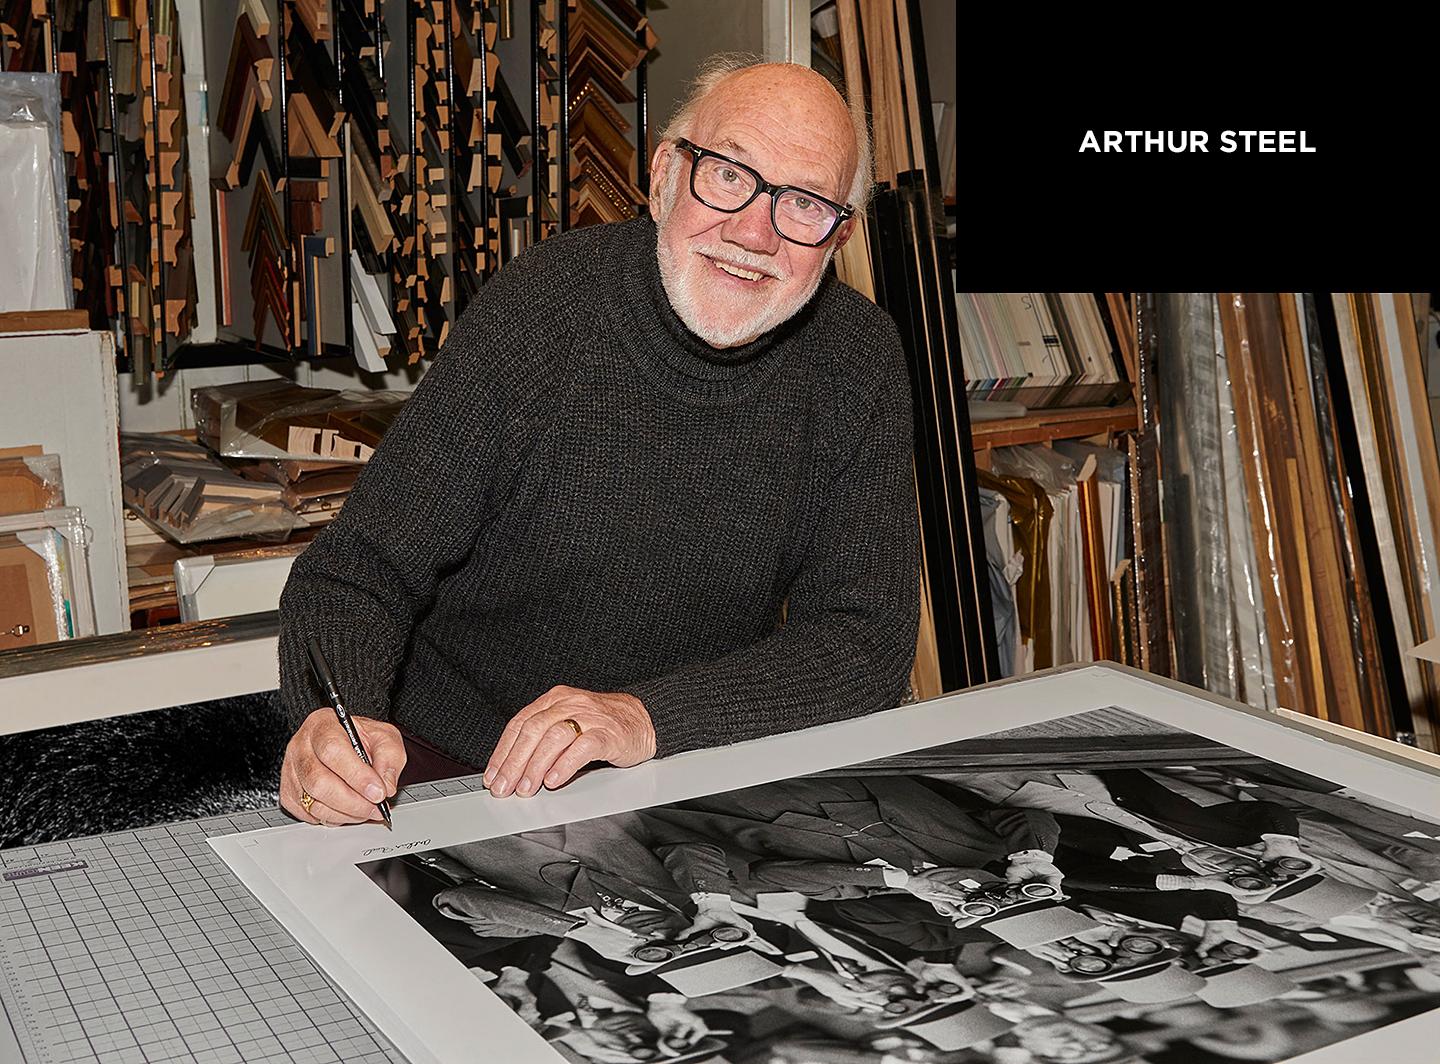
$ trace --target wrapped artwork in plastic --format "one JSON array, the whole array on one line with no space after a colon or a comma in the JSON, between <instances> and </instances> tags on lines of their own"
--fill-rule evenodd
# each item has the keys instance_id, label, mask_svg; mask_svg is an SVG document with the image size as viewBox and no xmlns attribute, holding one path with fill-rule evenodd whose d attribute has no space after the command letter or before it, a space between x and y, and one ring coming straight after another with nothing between
<instances>
[{"instance_id":1,"label":"wrapped artwork in plastic","mask_svg":"<svg viewBox=\"0 0 1440 1064\"><path fill-rule=\"evenodd\" d=\"M361 463L366 462L408 397L408 393L391 391L361 392L308 388L282 380L237 383L194 390L190 398L200 440L225 457Z\"/></svg>"},{"instance_id":2,"label":"wrapped artwork in plastic","mask_svg":"<svg viewBox=\"0 0 1440 1064\"><path fill-rule=\"evenodd\" d=\"M0 516L42 511L64 506L64 497L60 455L54 454L0 457Z\"/></svg>"},{"instance_id":3,"label":"wrapped artwork in plastic","mask_svg":"<svg viewBox=\"0 0 1440 1064\"><path fill-rule=\"evenodd\" d=\"M0 304L0 312L69 309L73 304L67 210L67 191L61 133L61 113L58 75L31 73L0 73L0 206Z\"/></svg>"},{"instance_id":4,"label":"wrapped artwork in plastic","mask_svg":"<svg viewBox=\"0 0 1440 1064\"><path fill-rule=\"evenodd\" d=\"M1156 295L1156 319L1163 353L1157 364L1166 413L1160 423L1164 486L1164 537L1169 558L1187 561L1172 567L1169 576L1171 606L1174 616L1175 678L1233 698L1243 695L1232 601L1230 546L1221 422L1217 391L1220 386L1211 293L1175 293Z\"/></svg>"},{"instance_id":5,"label":"wrapped artwork in plastic","mask_svg":"<svg viewBox=\"0 0 1440 1064\"><path fill-rule=\"evenodd\" d=\"M246 479L223 465L202 447L182 438L161 435L121 434L121 475L124 504L171 540L184 544L239 537L252 537L273 541L281 541L305 522L286 506L281 484Z\"/></svg>"},{"instance_id":6,"label":"wrapped artwork in plastic","mask_svg":"<svg viewBox=\"0 0 1440 1064\"><path fill-rule=\"evenodd\" d=\"M87 558L89 535L78 508L64 507L33 513L0 517L0 650L84 637L96 634Z\"/></svg>"}]
</instances>

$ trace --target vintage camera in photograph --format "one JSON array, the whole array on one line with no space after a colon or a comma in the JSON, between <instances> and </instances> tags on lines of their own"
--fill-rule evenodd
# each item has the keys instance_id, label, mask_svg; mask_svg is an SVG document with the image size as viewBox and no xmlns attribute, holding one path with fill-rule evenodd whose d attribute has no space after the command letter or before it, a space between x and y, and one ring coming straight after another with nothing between
<instances>
[{"instance_id":1,"label":"vintage camera in photograph","mask_svg":"<svg viewBox=\"0 0 1440 1064\"><path fill-rule=\"evenodd\" d=\"M1198 947L1201 941L1199 937L1171 928L1146 928L1141 934L1159 940L1178 952L1180 964L1197 971L1215 965L1231 964L1252 961L1260 955L1260 950L1245 944L1226 940L1218 943L1203 953L1199 952Z\"/></svg>"},{"instance_id":2,"label":"vintage camera in photograph","mask_svg":"<svg viewBox=\"0 0 1440 1064\"><path fill-rule=\"evenodd\" d=\"M1295 989L1296 984L1283 974L1269 971L1254 963L1262 951L1246 944L1232 941L1221 941L1202 953L1198 950L1201 940L1198 936L1170 928L1146 928L1140 933L1142 937L1158 941L1179 954L1174 965L1204 981L1192 990L1197 998L1218 1008L1235 1008L1269 1001Z\"/></svg>"},{"instance_id":3,"label":"vintage camera in photograph","mask_svg":"<svg viewBox=\"0 0 1440 1064\"><path fill-rule=\"evenodd\" d=\"M721 926L707 930L682 941L666 942L651 942L633 949L630 954L635 960L649 964L663 963L697 951L730 945L744 941L750 937L748 932L737 926Z\"/></svg>"},{"instance_id":4,"label":"vintage camera in photograph","mask_svg":"<svg viewBox=\"0 0 1440 1064\"><path fill-rule=\"evenodd\" d=\"M1232 886L1248 892L1260 892L1274 890L1314 872L1318 865L1313 861L1300 857L1285 856L1269 860L1262 860L1243 853L1216 846L1201 846L1189 852L1190 863L1199 863L1210 874L1223 876Z\"/></svg>"},{"instance_id":5,"label":"vintage camera in photograph","mask_svg":"<svg viewBox=\"0 0 1440 1064\"><path fill-rule=\"evenodd\" d=\"M1159 936L1146 932L1126 935L1117 942L1110 953L1105 953L1093 944L1077 939L1067 939L1053 944L1068 952L1069 956L1058 970L1069 977L1084 980L1100 979L1133 969L1171 961L1179 957L1179 951Z\"/></svg>"},{"instance_id":6,"label":"vintage camera in photograph","mask_svg":"<svg viewBox=\"0 0 1440 1064\"><path fill-rule=\"evenodd\" d=\"M736 926L719 926L677 941L655 940L633 947L629 952L630 961L625 970L628 975L653 974L687 997L725 991L765 980L779 973L782 969L768 957L753 948L752 936L747 930Z\"/></svg>"},{"instance_id":7,"label":"vintage camera in photograph","mask_svg":"<svg viewBox=\"0 0 1440 1064\"><path fill-rule=\"evenodd\" d=\"M921 979L902 966L863 970L853 962L838 957L830 959L851 989L881 991L886 997L880 1016L871 1021L877 1030L902 1029L941 1049L958 1049L1003 1032L1013 1026L983 1009L977 1011L971 1007L973 992L969 987L943 980L931 982Z\"/></svg>"},{"instance_id":8,"label":"vintage camera in photograph","mask_svg":"<svg viewBox=\"0 0 1440 1064\"><path fill-rule=\"evenodd\" d=\"M985 920L1001 916L1008 910L1038 902L1059 902L1063 896L1060 890L1049 884L1037 881L1021 883L990 883L965 891L964 898L956 907L963 916L978 920Z\"/></svg>"}]
</instances>

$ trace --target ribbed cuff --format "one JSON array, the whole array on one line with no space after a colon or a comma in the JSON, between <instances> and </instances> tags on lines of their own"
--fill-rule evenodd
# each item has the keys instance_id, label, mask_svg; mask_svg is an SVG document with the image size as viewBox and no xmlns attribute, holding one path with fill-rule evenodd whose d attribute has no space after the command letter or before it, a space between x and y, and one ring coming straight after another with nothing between
<instances>
[{"instance_id":1,"label":"ribbed cuff","mask_svg":"<svg viewBox=\"0 0 1440 1064\"><path fill-rule=\"evenodd\" d=\"M656 734L656 758L665 757L688 750L717 745L711 715L697 711L687 681L675 674L668 674L622 688L621 692L630 694L639 699L649 715Z\"/></svg>"},{"instance_id":2,"label":"ribbed cuff","mask_svg":"<svg viewBox=\"0 0 1440 1064\"><path fill-rule=\"evenodd\" d=\"M1162 891L1193 890L1193 883L1189 877L1170 874L1157 874L1155 878L1156 889Z\"/></svg>"},{"instance_id":3,"label":"ribbed cuff","mask_svg":"<svg viewBox=\"0 0 1440 1064\"><path fill-rule=\"evenodd\" d=\"M317 637L345 708L352 715L384 720L389 717L389 691L391 676L375 650L351 639L338 639L326 632ZM296 728L316 709L328 706L330 701L313 677L306 646L306 637L299 632L282 633L279 650L282 699L292 726Z\"/></svg>"}]
</instances>

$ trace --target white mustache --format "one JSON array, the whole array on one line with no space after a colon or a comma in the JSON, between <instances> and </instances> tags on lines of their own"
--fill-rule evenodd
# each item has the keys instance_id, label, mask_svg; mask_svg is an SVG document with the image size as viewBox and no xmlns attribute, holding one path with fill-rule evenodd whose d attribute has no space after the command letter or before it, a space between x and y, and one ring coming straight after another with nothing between
<instances>
[{"instance_id":1,"label":"white mustache","mask_svg":"<svg viewBox=\"0 0 1440 1064\"><path fill-rule=\"evenodd\" d=\"M777 273L771 261L764 257L738 249L728 248L723 250L697 247L696 252L718 262L743 269L761 273L774 279L785 280L783 276Z\"/></svg>"}]
</instances>

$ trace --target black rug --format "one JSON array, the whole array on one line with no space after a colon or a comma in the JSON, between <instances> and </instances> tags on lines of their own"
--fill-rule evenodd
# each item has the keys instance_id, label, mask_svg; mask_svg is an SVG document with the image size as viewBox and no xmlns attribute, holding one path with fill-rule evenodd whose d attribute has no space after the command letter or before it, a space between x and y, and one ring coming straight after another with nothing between
<instances>
[{"instance_id":1,"label":"black rug","mask_svg":"<svg viewBox=\"0 0 1440 1064\"><path fill-rule=\"evenodd\" d=\"M278 801L278 775L289 730L274 692L264 692L0 737L0 848L37 844L206 816L275 807Z\"/></svg>"}]
</instances>

